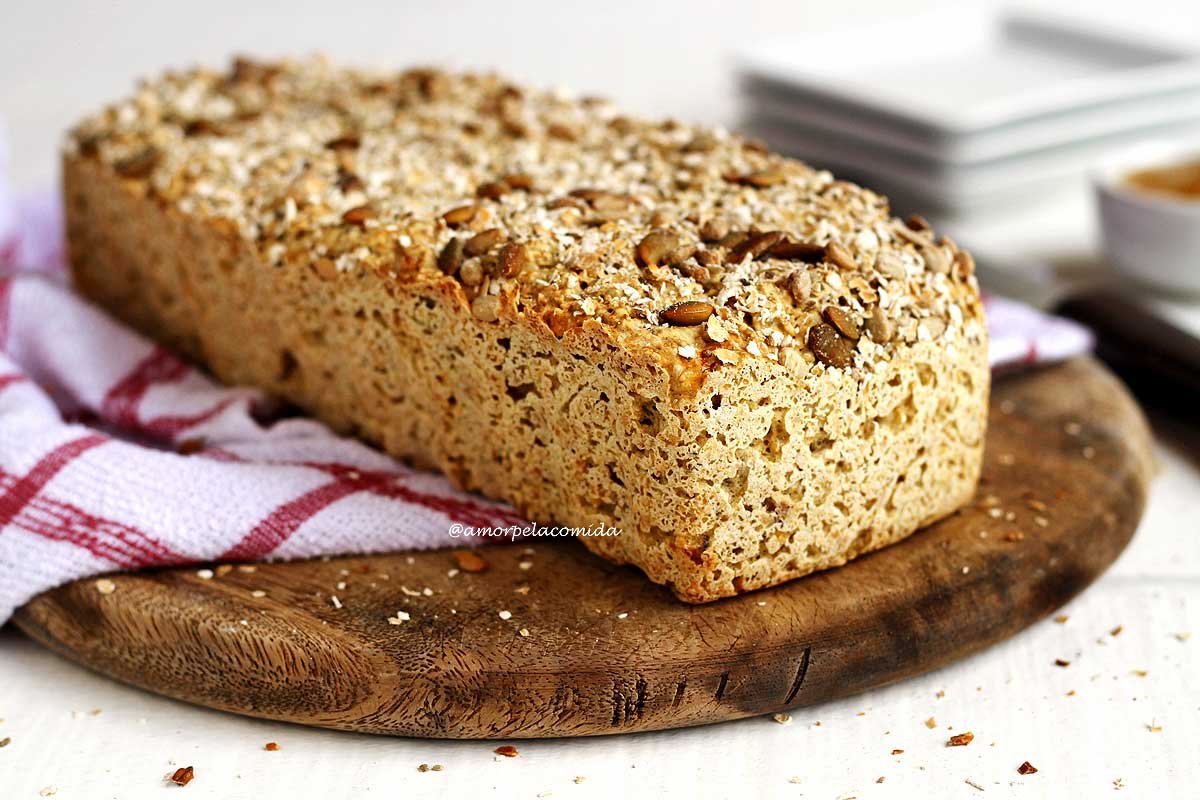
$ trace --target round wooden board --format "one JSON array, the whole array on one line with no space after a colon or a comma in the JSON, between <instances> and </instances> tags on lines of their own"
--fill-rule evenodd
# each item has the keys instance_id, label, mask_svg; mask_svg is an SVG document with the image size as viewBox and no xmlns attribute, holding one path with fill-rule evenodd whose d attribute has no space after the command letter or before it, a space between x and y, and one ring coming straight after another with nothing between
<instances>
[{"instance_id":1,"label":"round wooden board","mask_svg":"<svg viewBox=\"0 0 1200 800\"><path fill-rule=\"evenodd\" d=\"M1149 436L1143 417L1123 387L1096 362L1083 359L995 383L984 478L973 506L891 547L835 569L771 589L703 606L687 606L631 568L610 565L569 541L483 548L487 571L447 575L454 563L447 551L260 565L253 573L234 569L205 581L191 568L113 576L118 591L102 596L88 579L42 594L19 611L15 621L27 634L67 657L117 679L183 700L248 715L358 731L430 737L497 738L593 735L689 726L772 712L848 695L931 670L1009 636L1056 609L1088 585L1117 557L1133 533L1143 508L1149 471ZM412 617L398 626L387 623L400 609ZM432 596L408 595L428 587Z\"/></svg>"}]
</instances>

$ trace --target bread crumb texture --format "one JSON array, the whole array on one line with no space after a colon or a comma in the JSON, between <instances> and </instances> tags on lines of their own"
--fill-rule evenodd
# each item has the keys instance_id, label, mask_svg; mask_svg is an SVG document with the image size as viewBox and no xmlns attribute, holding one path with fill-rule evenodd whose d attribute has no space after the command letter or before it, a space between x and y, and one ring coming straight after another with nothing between
<instances>
[{"instance_id":1,"label":"bread crumb texture","mask_svg":"<svg viewBox=\"0 0 1200 800\"><path fill-rule=\"evenodd\" d=\"M636 565L687 601L709 601L830 567L904 537L969 500L980 470L989 383L984 320L971 258L919 219L894 220L883 197L721 130L623 117L604 101L522 89L492 75L450 75L427 69L382 73L349 70L316 58L267 64L238 59L231 70L173 72L140 86L135 95L81 122L65 141L64 168L70 254L79 290L128 322L206 365L222 380L262 387L414 464L443 470L458 486L509 502L531 519L573 526L613 525L624 534L583 542L606 558Z\"/></svg>"}]
</instances>

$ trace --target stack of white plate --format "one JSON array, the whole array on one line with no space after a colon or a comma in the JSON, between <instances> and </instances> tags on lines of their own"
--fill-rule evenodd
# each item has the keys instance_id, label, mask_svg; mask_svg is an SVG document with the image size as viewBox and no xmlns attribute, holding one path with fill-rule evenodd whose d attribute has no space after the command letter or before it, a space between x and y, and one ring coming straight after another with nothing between
<instances>
[{"instance_id":1,"label":"stack of white plate","mask_svg":"<svg viewBox=\"0 0 1200 800\"><path fill-rule=\"evenodd\" d=\"M1026 201L1041 190L1083 172L1107 151L1139 141L1196 132L1200 140L1200 54L1186 45L1170 44L1123 32L1100 31L1081 24L1021 14L991 14L967 11L947 13L846 32L763 43L739 55L745 117L742 127L779 150L865 182L890 194L901 205L945 212L971 211L1015 200Z\"/></svg>"}]
</instances>

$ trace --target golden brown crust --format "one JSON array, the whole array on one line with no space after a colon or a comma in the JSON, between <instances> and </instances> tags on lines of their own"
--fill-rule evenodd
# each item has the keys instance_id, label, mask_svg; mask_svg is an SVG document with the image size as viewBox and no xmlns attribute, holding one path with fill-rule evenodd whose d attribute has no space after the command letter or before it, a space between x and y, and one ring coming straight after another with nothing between
<instances>
[{"instance_id":1,"label":"golden brown crust","mask_svg":"<svg viewBox=\"0 0 1200 800\"><path fill-rule=\"evenodd\" d=\"M81 123L67 144L66 179L72 260L81 289L123 317L207 363L220 378L263 386L405 458L443 470L462 486L510 501L530 517L575 525L618 525L626 535L586 543L610 558L634 563L690 601L706 600L803 574L893 541L966 499L977 475L988 381L982 313L969 257L917 221L890 220L882 197L719 132L626 120L600 104L517 90L497 78L417 72L370 76L311 61L268 66L243 62L227 75L196 71L151 82L133 98Z\"/></svg>"}]
</instances>

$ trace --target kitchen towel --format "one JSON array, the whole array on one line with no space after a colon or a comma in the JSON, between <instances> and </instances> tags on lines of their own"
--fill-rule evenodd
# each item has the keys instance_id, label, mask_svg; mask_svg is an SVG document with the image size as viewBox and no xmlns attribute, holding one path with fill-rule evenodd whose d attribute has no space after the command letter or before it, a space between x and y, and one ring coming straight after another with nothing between
<instances>
[{"instance_id":1,"label":"kitchen towel","mask_svg":"<svg viewBox=\"0 0 1200 800\"><path fill-rule=\"evenodd\" d=\"M17 198L5 188L0 162L0 625L18 606L41 591L81 577L144 567L421 549L462 545L449 535L450 525L499 528L525 524L510 508L455 490L443 476L411 469L355 440L338 437L317 421L277 416L268 398L253 390L221 385L72 293L67 281L60 212L52 194ZM1060 359L1085 351L1091 344L1086 330L1001 297L988 297L987 305L993 367Z\"/></svg>"}]
</instances>

